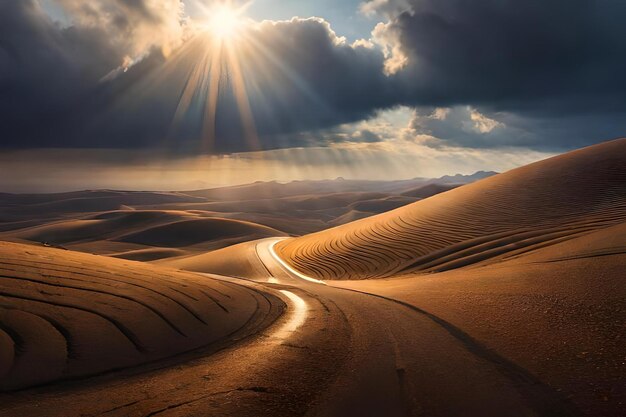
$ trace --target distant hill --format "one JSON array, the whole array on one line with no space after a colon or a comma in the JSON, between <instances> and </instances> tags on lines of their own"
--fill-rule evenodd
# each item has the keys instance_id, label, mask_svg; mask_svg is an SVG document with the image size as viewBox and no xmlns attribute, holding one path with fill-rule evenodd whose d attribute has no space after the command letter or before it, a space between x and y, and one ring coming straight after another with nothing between
<instances>
[{"instance_id":1,"label":"distant hill","mask_svg":"<svg viewBox=\"0 0 626 417\"><path fill-rule=\"evenodd\" d=\"M181 192L168 192L93 190L51 194L0 194L0 239L21 242L32 242L92 253L129 259L152 260L196 254L267 236L297 236L318 231L394 209L437 194L490 174L480 171L472 175L456 175L436 179L418 178L396 181L370 181L339 178L333 180L295 181L287 183L263 182L211 189Z\"/></svg>"},{"instance_id":2,"label":"distant hill","mask_svg":"<svg viewBox=\"0 0 626 417\"><path fill-rule=\"evenodd\" d=\"M464 184L473 182L487 178L498 174L498 172L492 171L479 171L475 173L470 175L465 175L457 174L453 176L447 175L439 178L436 182L455 183Z\"/></svg>"}]
</instances>

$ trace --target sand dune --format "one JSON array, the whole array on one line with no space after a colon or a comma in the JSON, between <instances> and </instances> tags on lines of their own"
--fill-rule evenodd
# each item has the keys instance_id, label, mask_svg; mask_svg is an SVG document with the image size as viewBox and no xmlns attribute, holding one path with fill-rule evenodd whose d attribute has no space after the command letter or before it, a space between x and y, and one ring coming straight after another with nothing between
<instances>
[{"instance_id":1,"label":"sand dune","mask_svg":"<svg viewBox=\"0 0 626 417\"><path fill-rule=\"evenodd\" d=\"M382 277L418 271L443 271L473 264L507 254L514 254L556 243L596 230L617 224L626 220L626 138L594 146L536 163L459 188L384 214L280 243L276 250L296 268L307 275L324 279L357 279Z\"/></svg>"},{"instance_id":2,"label":"sand dune","mask_svg":"<svg viewBox=\"0 0 626 417\"><path fill-rule=\"evenodd\" d=\"M509 257L505 257L505 259L519 260L521 262L557 262L599 258L598 260L606 262L607 265L614 260L620 259L619 256L626 255L626 222L589 233L577 238L565 241L541 250L524 253ZM626 280L622 280L625 285ZM617 258L608 258L613 256ZM615 275L619 277L620 273Z\"/></svg>"},{"instance_id":3,"label":"sand dune","mask_svg":"<svg viewBox=\"0 0 626 417\"><path fill-rule=\"evenodd\" d=\"M175 210L210 213L214 216L254 222L294 235L301 235L326 229L344 223L351 218L348 214L352 211L360 212L358 219L377 214L415 202L416 198L399 194L415 187L424 189L420 195L425 198L450 189L451 185L430 180L419 179L403 181L296 181L287 184L271 183L262 183L222 189L190 192L195 195L202 195L212 200L204 202L176 203L140 207L145 210ZM459 181L468 180L475 176L459 176ZM347 215L346 219L339 219Z\"/></svg>"},{"instance_id":4,"label":"sand dune","mask_svg":"<svg viewBox=\"0 0 626 417\"><path fill-rule=\"evenodd\" d=\"M189 255L187 251L179 249L161 248L148 248L146 249L141 249L133 250L117 253L108 254L107 256L122 259L145 262L148 262L166 258L171 258Z\"/></svg>"},{"instance_id":5,"label":"sand dune","mask_svg":"<svg viewBox=\"0 0 626 417\"><path fill-rule=\"evenodd\" d=\"M341 225L372 216L372 213L355 210L351 210L343 215L328 223L332 226L337 226Z\"/></svg>"},{"instance_id":6,"label":"sand dune","mask_svg":"<svg viewBox=\"0 0 626 417\"><path fill-rule=\"evenodd\" d=\"M363 213L359 218L366 217L384 212L416 201L415 198L407 197L394 194L367 192L339 192L330 194L322 193L259 199L246 199L239 201L219 201L196 203L178 203L155 206L145 206L141 209L149 209L176 210L188 212L208 213L212 216L235 219L257 223L292 235L300 235L316 232L346 222L339 219L352 211Z\"/></svg>"},{"instance_id":7,"label":"sand dune","mask_svg":"<svg viewBox=\"0 0 626 417\"><path fill-rule=\"evenodd\" d=\"M208 217L210 214L200 211L148 210L119 210L89 215L79 219L57 221L0 234L3 239L18 242L28 241L47 244L52 246L132 260L145 261L196 254L200 251L213 250L246 241L272 236L287 236L284 232L254 223L231 219Z\"/></svg>"},{"instance_id":8,"label":"sand dune","mask_svg":"<svg viewBox=\"0 0 626 417\"><path fill-rule=\"evenodd\" d=\"M333 180L293 181L289 183L283 184L274 181L270 182L259 182L251 184L206 190L188 191L183 194L204 198L215 201L259 200L321 194L378 192L379 193L398 193L422 185L434 180L422 178L400 181L385 181L347 180L340 178ZM472 176L459 176L459 182L470 182L478 179Z\"/></svg>"},{"instance_id":9,"label":"sand dune","mask_svg":"<svg viewBox=\"0 0 626 417\"><path fill-rule=\"evenodd\" d=\"M181 211L140 211L130 210L128 211L111 211L75 220L61 221L25 229L10 233L6 233L4 237L12 237L37 242L49 242L55 244L64 244L83 241L111 239L151 227L185 219L198 217L196 215Z\"/></svg>"},{"instance_id":10,"label":"sand dune","mask_svg":"<svg viewBox=\"0 0 626 417\"><path fill-rule=\"evenodd\" d=\"M13 232L16 239L64 236L72 247L105 249L110 256L156 262L151 265L0 242L0 381L4 390L123 368L165 357L216 341L228 341L232 331L246 326L249 318L267 314L267 304L255 291L166 268L170 267L261 281L250 285L284 286L303 297L312 310L305 323L271 354L271 341L264 332L242 348L223 351L218 360L167 369L167 380L151 374L128 385L119 380L88 388L92 399L102 395L102 388L119 396L101 408L78 393L83 409L158 414L180 404L192 407L173 411L199 414L236 404L258 413L256 399L264 405L301 402L304 395L320 394L321 415L346 415L355 410L332 412L344 399L361 405L380 394L398 400L398 416L410 410L435 415L452 402L455 416L475 406L473 415L620 415L623 405L623 338L626 249L626 139L577 151L431 197L427 194L452 189L455 176L444 187L419 184L372 196L368 190L290 196L279 184L242 186L243 193L268 187L287 194L275 201L229 201L177 202L96 214ZM287 236L279 226L282 218L295 230L298 217L310 217L307 227L356 221L325 231L282 241L276 247L282 258L307 275L328 280L326 286L311 282L284 267L269 250L277 240L252 241L201 254L190 249L271 236ZM309 376L321 377L320 369L335 372L330 389L317 381L303 385ZM427 198L384 214L360 220L373 212L422 197ZM27 416L35 396L13 402ZM276 224L275 228L238 220L245 215ZM230 207L240 210L221 213L210 209ZM216 373L205 380L207 367ZM298 393L289 398L287 386Z\"/></svg>"},{"instance_id":11,"label":"sand dune","mask_svg":"<svg viewBox=\"0 0 626 417\"><path fill-rule=\"evenodd\" d=\"M57 194L6 194L0 195L0 213L3 218L17 220L37 216L41 218L67 213L89 213L116 210L124 206L135 206L140 205L191 202L202 200L201 198L178 193L158 192L135 192L103 190L99 191L85 191Z\"/></svg>"},{"instance_id":12,"label":"sand dune","mask_svg":"<svg viewBox=\"0 0 626 417\"><path fill-rule=\"evenodd\" d=\"M443 184L433 183L403 192L402 195L404 196L418 198L422 199L430 197L457 188L463 184Z\"/></svg>"},{"instance_id":13,"label":"sand dune","mask_svg":"<svg viewBox=\"0 0 626 417\"><path fill-rule=\"evenodd\" d=\"M375 213L382 213L388 211L413 203L417 201L416 198L401 196L391 196L389 197L359 201L349 205L350 209L362 212Z\"/></svg>"},{"instance_id":14,"label":"sand dune","mask_svg":"<svg viewBox=\"0 0 626 417\"><path fill-rule=\"evenodd\" d=\"M626 320L624 305L626 256L626 221L611 226L599 228L550 245L537 244L532 251L510 251L469 267L431 274L413 273L383 279L325 281L328 285L357 291L365 298L358 303L362 310L359 315L367 314L368 301L379 299L362 293L376 294L391 304L409 306L421 316L427 316L450 330L462 340L472 339L489 352L497 354L534 378L572 401L580 412L571 415L620 416L626 394L623 385L623 324ZM256 241L242 244L199 256L163 262L181 268L222 274L266 281L268 276L284 278L275 270L264 267L255 253ZM398 319L390 319L385 325L389 331L395 331L403 325ZM325 286L313 286L306 290L319 294ZM295 277L289 284L297 286L307 282ZM485 388L492 394L492 387L485 381ZM376 349L370 345L364 351ZM351 324L357 319L349 316ZM450 353L441 346L447 357ZM419 338L428 337L428 331ZM375 345L383 343L381 337Z\"/></svg>"},{"instance_id":15,"label":"sand dune","mask_svg":"<svg viewBox=\"0 0 626 417\"><path fill-rule=\"evenodd\" d=\"M246 240L253 240L273 236L286 236L282 232L268 227L242 221L216 218L205 218L203 219L185 220L154 227L120 237L120 241L154 246L171 247L184 247L198 244L209 241L242 238Z\"/></svg>"},{"instance_id":16,"label":"sand dune","mask_svg":"<svg viewBox=\"0 0 626 417\"><path fill-rule=\"evenodd\" d=\"M220 213L224 212L269 213L273 212L294 213L301 211L310 212L314 218L314 212L324 212L324 210L331 210L342 209L355 202L382 199L387 198L389 195L385 193L359 192L341 192L343 193L321 194L305 194L294 196L258 199L247 199L231 201L221 201L197 203L189 203L161 205L160 208L175 210L199 210Z\"/></svg>"},{"instance_id":17,"label":"sand dune","mask_svg":"<svg viewBox=\"0 0 626 417\"><path fill-rule=\"evenodd\" d=\"M268 272L258 257L255 250L256 242L251 241L242 243L211 252L193 256L161 260L156 264L174 268L190 271L207 273L251 279L264 279L268 277Z\"/></svg>"},{"instance_id":18,"label":"sand dune","mask_svg":"<svg viewBox=\"0 0 626 417\"><path fill-rule=\"evenodd\" d=\"M314 232L328 228L328 222L320 219L312 218L307 218L307 212L302 213L298 212L290 213L244 213L237 212L233 213L220 213L220 217L251 222L266 226L283 232L295 236Z\"/></svg>"},{"instance_id":19,"label":"sand dune","mask_svg":"<svg viewBox=\"0 0 626 417\"><path fill-rule=\"evenodd\" d=\"M53 249L0 242L0 390L11 390L68 378L90 375L156 360L220 341L227 341L251 323L250 318L267 314L268 305L264 296L239 286L189 274L142 264Z\"/></svg>"},{"instance_id":20,"label":"sand dune","mask_svg":"<svg viewBox=\"0 0 626 417\"><path fill-rule=\"evenodd\" d=\"M411 274L398 278L378 280L334 281L332 285L364 291L408 303L445 320L462 329L552 386L557 387L575 401L584 416L617 416L622 414L626 391L624 385L624 363L623 325L626 321L624 298L626 291L626 226L625 222L558 243L477 267L460 269L436 274Z\"/></svg>"}]
</instances>

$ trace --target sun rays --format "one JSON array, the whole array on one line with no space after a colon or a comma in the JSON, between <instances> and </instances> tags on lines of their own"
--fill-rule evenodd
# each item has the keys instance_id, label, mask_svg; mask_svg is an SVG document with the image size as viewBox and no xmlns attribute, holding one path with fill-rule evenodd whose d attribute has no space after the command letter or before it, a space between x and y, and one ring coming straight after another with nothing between
<instances>
[{"instance_id":1,"label":"sun rays","mask_svg":"<svg viewBox=\"0 0 626 417\"><path fill-rule=\"evenodd\" d=\"M132 91L128 91L117 105L132 108L146 98L161 94L162 101L170 103L168 113L161 114L168 126L159 146L165 154L169 152L191 152L199 157L187 162L196 166L187 168L194 170L212 172L209 165L214 165L219 158L226 158L231 149L235 152L249 152L256 155L253 164L240 164L243 171L250 170L251 178L283 178L286 172L292 170L294 178L301 178L305 171L317 176L314 165L342 159L345 152L331 150L323 156L297 151L289 163L272 161L273 154L261 151L288 146L291 135L276 134L275 127L285 123L297 125L302 112L293 113L289 103L293 97L302 97L310 103L310 108L331 110L331 108L299 72L299 62L287 59L278 52L282 50L291 51L294 46L281 32L283 22L255 21L245 16L246 7L228 2L221 2L212 6L205 6L203 15L189 24L192 29L185 43L164 60L163 64L143 79ZM350 171L354 164L344 164ZM309 138L303 136L301 144ZM350 175L343 170L341 175Z\"/></svg>"},{"instance_id":2,"label":"sun rays","mask_svg":"<svg viewBox=\"0 0 626 417\"><path fill-rule=\"evenodd\" d=\"M237 6L230 2L219 2L212 6L203 8L207 19L198 24L199 28L193 41L189 42L189 47L196 56L178 103L173 124L181 123L195 103L204 109L202 113L202 153L211 153L214 149L217 139L217 117L221 97L229 94L233 96L238 110L243 138L251 151L260 150L253 113L251 109L246 77L242 68L241 57L250 48L249 33L252 23L243 16L250 3L246 3L242 6Z\"/></svg>"}]
</instances>

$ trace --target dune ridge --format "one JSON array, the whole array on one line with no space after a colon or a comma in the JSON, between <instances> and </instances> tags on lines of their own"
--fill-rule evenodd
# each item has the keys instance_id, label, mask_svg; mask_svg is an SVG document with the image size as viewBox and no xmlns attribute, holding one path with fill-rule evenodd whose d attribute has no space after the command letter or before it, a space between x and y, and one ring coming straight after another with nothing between
<instances>
[{"instance_id":1,"label":"dune ridge","mask_svg":"<svg viewBox=\"0 0 626 417\"><path fill-rule=\"evenodd\" d=\"M503 256L508 256L559 242L626 221L626 139L620 139L561 155L479 181L386 213L320 232L284 241L276 246L277 252L294 267L305 274L322 279L361 279L386 277L402 273L442 271L470 265Z\"/></svg>"},{"instance_id":2,"label":"dune ridge","mask_svg":"<svg viewBox=\"0 0 626 417\"><path fill-rule=\"evenodd\" d=\"M0 390L13 390L70 378L82 377L150 362L219 342L228 344L247 331L256 331L272 309L269 296L237 285L178 271L137 263L55 249L0 242Z\"/></svg>"},{"instance_id":3,"label":"dune ridge","mask_svg":"<svg viewBox=\"0 0 626 417\"><path fill-rule=\"evenodd\" d=\"M132 260L149 261L170 257L183 256L221 248L246 241L273 236L288 236L283 232L267 226L242 220L218 217L209 217L209 213L171 210L117 210L95 214L91 214L75 219L65 219L42 225L36 225L0 234L3 239L20 243L25 242L45 243L52 246Z\"/></svg>"}]
</instances>

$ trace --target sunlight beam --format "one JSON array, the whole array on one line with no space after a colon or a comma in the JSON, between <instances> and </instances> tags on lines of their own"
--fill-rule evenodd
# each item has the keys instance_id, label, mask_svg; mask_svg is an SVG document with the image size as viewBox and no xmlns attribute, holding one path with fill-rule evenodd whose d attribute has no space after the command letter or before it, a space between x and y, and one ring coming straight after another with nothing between
<instances>
[{"instance_id":1,"label":"sunlight beam","mask_svg":"<svg viewBox=\"0 0 626 417\"><path fill-rule=\"evenodd\" d=\"M220 43L215 45L215 49L212 54L210 67L208 68L209 74L209 79L208 94L205 112L205 117L203 131L203 143L204 151L211 151L216 142L217 130L216 122L220 83L222 75L222 67L223 45Z\"/></svg>"},{"instance_id":2,"label":"sunlight beam","mask_svg":"<svg viewBox=\"0 0 626 417\"><path fill-rule=\"evenodd\" d=\"M232 45L226 45L227 61L233 77L233 88L243 127L245 138L251 150L260 150L261 148L257 133L254 117L250 104L242 69L237 55Z\"/></svg>"}]
</instances>

